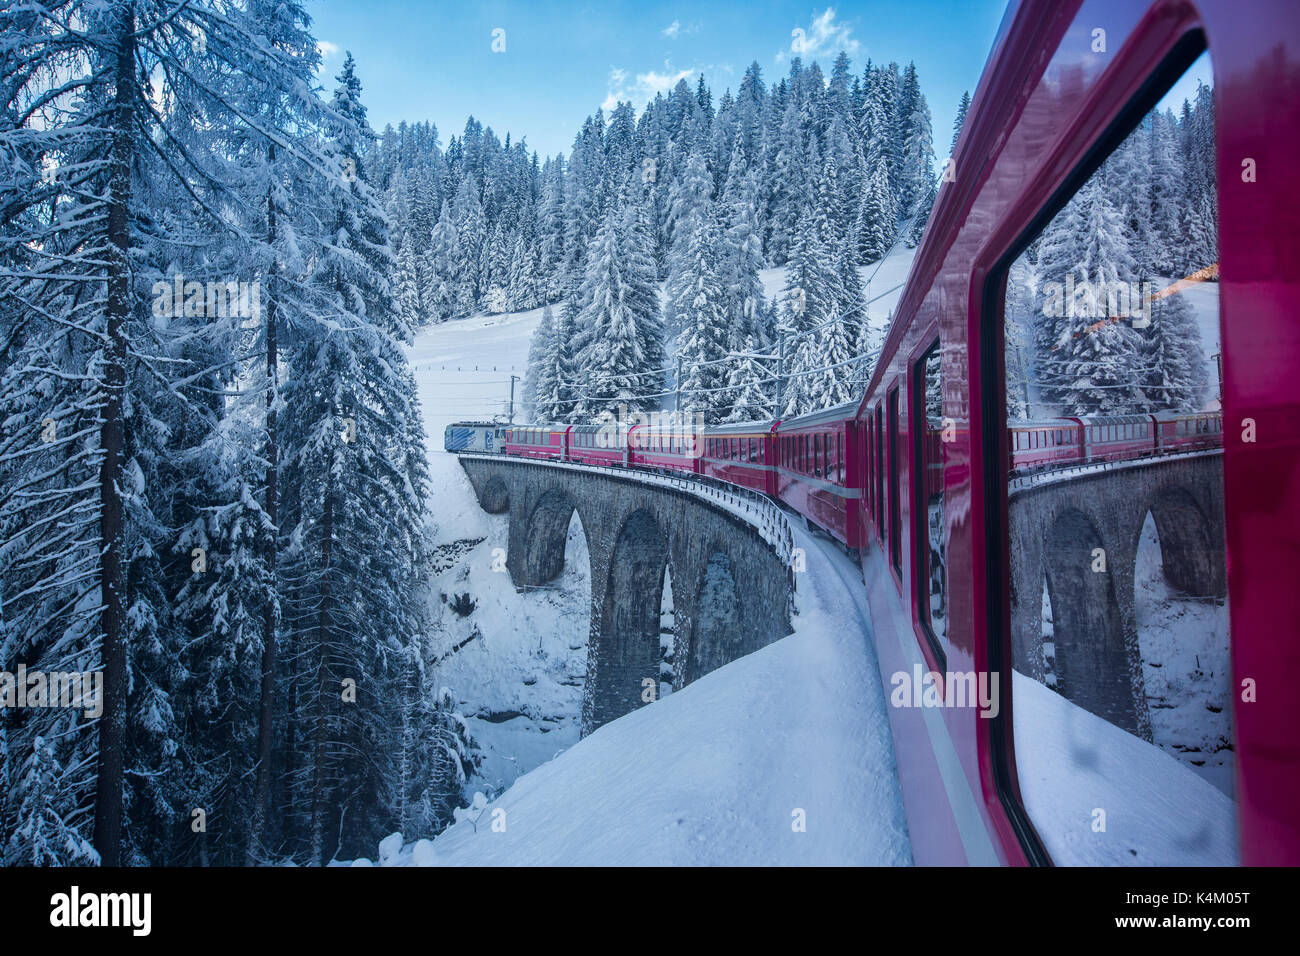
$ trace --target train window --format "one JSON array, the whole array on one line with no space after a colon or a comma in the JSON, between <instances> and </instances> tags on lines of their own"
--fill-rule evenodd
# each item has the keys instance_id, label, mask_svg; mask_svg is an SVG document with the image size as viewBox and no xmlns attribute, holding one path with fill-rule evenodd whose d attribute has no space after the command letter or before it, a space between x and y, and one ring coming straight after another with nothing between
<instances>
[{"instance_id":1,"label":"train window","mask_svg":"<svg viewBox=\"0 0 1300 956\"><path fill-rule=\"evenodd\" d=\"M878 404L875 411L876 457L876 500L878 536L883 542L885 531L884 476L884 453L883 414L881 408Z\"/></svg>"},{"instance_id":2,"label":"train window","mask_svg":"<svg viewBox=\"0 0 1300 956\"><path fill-rule=\"evenodd\" d=\"M814 476L818 477L822 477L822 450L823 436L819 434L813 436L813 463L811 471Z\"/></svg>"},{"instance_id":3,"label":"train window","mask_svg":"<svg viewBox=\"0 0 1300 956\"><path fill-rule=\"evenodd\" d=\"M916 585L913 590L917 601L918 617L929 639L941 671L946 668L947 648L947 582L942 461L942 389L940 344L937 340L914 367L913 443L915 520Z\"/></svg>"},{"instance_id":4,"label":"train window","mask_svg":"<svg viewBox=\"0 0 1300 956\"><path fill-rule=\"evenodd\" d=\"M1181 45L1175 54L1188 69L1162 101L1108 140L1109 151L1080 171L1006 267L1002 298L1005 386L986 400L1003 408L1008 425L1032 417L1083 419L1089 430L1054 429L1055 463L1006 488L1006 522L1008 566L990 574L1005 590L989 597L1010 616L992 632L991 659L1005 661L1000 686L1010 695L1011 735L1020 802L1046 855L1060 864L1219 865L1236 862L1233 711L1222 464L1217 445L1188 435L1186 422L1220 407L1209 357L1219 352L1218 230L1213 79L1206 54L1191 62ZM1106 469L1107 461L1150 457L1140 469ZM1154 441L1150 415L1172 419ZM1081 432L1096 442L1085 449L1072 444ZM1157 454L1181 447L1188 453L1172 460Z\"/></svg>"},{"instance_id":5,"label":"train window","mask_svg":"<svg viewBox=\"0 0 1300 956\"><path fill-rule=\"evenodd\" d=\"M874 518L874 482L872 478L874 464L873 445L874 424L869 414L864 433L865 438L864 445L864 493L865 497L864 504L868 517Z\"/></svg>"},{"instance_id":6,"label":"train window","mask_svg":"<svg viewBox=\"0 0 1300 956\"><path fill-rule=\"evenodd\" d=\"M902 572L901 553L901 530L899 526L901 511L899 477L900 465L898 457L899 427L899 392L897 386L888 394L888 452L889 458L888 469L890 518L889 523L889 536L891 561L896 572L901 576Z\"/></svg>"}]
</instances>

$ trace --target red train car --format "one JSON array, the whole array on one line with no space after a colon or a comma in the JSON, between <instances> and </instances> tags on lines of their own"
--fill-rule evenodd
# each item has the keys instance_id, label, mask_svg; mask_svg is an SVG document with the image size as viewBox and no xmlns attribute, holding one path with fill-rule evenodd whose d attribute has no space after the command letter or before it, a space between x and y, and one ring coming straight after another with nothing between
<instances>
[{"instance_id":1,"label":"red train car","mask_svg":"<svg viewBox=\"0 0 1300 956\"><path fill-rule=\"evenodd\" d=\"M1008 441L1012 470L1023 473L1078 463L1082 458L1081 421L1073 418L1012 421L1008 426Z\"/></svg>"},{"instance_id":2,"label":"red train car","mask_svg":"<svg viewBox=\"0 0 1300 956\"><path fill-rule=\"evenodd\" d=\"M567 440L568 425L512 425L505 428L503 450L505 454L525 457L557 460L564 457Z\"/></svg>"},{"instance_id":3,"label":"red train car","mask_svg":"<svg viewBox=\"0 0 1300 956\"><path fill-rule=\"evenodd\" d=\"M611 466L622 466L628 464L627 431L626 426L606 425L577 425L569 427L567 454L569 460L580 463Z\"/></svg>"},{"instance_id":4,"label":"red train car","mask_svg":"<svg viewBox=\"0 0 1300 956\"><path fill-rule=\"evenodd\" d=\"M1011 4L997 36L856 419L864 440L863 567L915 861L925 864L1186 863L1300 864L1300 701L1287 693L1253 696L1236 690L1264 676L1280 687L1300 679L1300 600L1293 543L1300 538L1300 417L1293 370L1300 366L1299 195L1286 176L1261 173L1289 169L1300 138L1300 102L1292 65L1300 60L1300 8L1287 0L1260 0L1246 14L1234 0L1022 0ZM1176 86L1191 100L1206 76L1213 155L1205 177L1218 233L1187 251L1191 274L1218 280L1204 284L1164 276L1161 286L1195 285L1194 308L1216 307L1222 357L1222 416L1146 416L1150 453L1223 446L1204 467L1220 469L1222 512L1190 506L1187 493L1155 482L1140 493L1108 500L1106 479L1036 518L1030 504L1060 486L1011 489L1017 431L1008 427L1007 369L1019 367L1013 337L1042 311L1013 312L1026 299L1014 270L1045 231L1126 143L1151 141L1152 111ZM1223 624L1198 632L1197 659L1214 673L1180 672L1223 704L1208 743L1183 753L1160 710L1145 723L1127 695L1140 677L1183 705L1146 662L1124 667L1123 649L1147 638L1113 609L1132 599L1133 574L1095 573L1100 521L1139 506L1155 513L1166 565L1183 549L1217 574L1197 612ZM1127 422L1092 422L1091 454L1134 454L1144 440ZM935 444L925 423L931 379L957 438ZM1136 201L1118 163L1106 168L1105 199L1119 207ZM1138 546L1138 527L1123 526L1105 545L1130 556ZM1112 713L1082 692L1105 684L1123 690ZM934 708L904 691L915 676L937 693ZM988 706L969 706L971 682L982 682ZM1070 441L1045 445L1043 458L1065 457ZM1097 665L1089 674L1075 666L1080 646ZM1097 321L1078 334L1105 334L1110 323Z\"/></svg>"},{"instance_id":5,"label":"red train car","mask_svg":"<svg viewBox=\"0 0 1300 956\"><path fill-rule=\"evenodd\" d=\"M825 530L848 548L855 549L861 546L861 520L859 515L862 492L860 427L855 419L857 406L855 402L780 421L775 430L777 497Z\"/></svg>"},{"instance_id":6,"label":"red train car","mask_svg":"<svg viewBox=\"0 0 1300 956\"><path fill-rule=\"evenodd\" d=\"M701 466L703 474L776 497L778 493L775 433L780 420L711 426L705 433Z\"/></svg>"},{"instance_id":7,"label":"red train car","mask_svg":"<svg viewBox=\"0 0 1300 956\"><path fill-rule=\"evenodd\" d=\"M1081 428L1083 460L1090 463L1101 461L1117 461L1150 456L1156 452L1155 422L1151 415L1089 417L1085 420L1075 420L1078 426L1075 430L1077 435Z\"/></svg>"},{"instance_id":8,"label":"red train car","mask_svg":"<svg viewBox=\"0 0 1300 956\"><path fill-rule=\"evenodd\" d=\"M1203 412L1192 414L1182 414L1164 413L1153 416L1158 450L1165 453L1173 453L1223 447L1223 421L1221 412Z\"/></svg>"},{"instance_id":9,"label":"red train car","mask_svg":"<svg viewBox=\"0 0 1300 956\"><path fill-rule=\"evenodd\" d=\"M629 460L632 465L653 470L690 474L701 474L702 449L704 441L703 436L693 429L668 426L656 426L634 425L628 429Z\"/></svg>"}]
</instances>

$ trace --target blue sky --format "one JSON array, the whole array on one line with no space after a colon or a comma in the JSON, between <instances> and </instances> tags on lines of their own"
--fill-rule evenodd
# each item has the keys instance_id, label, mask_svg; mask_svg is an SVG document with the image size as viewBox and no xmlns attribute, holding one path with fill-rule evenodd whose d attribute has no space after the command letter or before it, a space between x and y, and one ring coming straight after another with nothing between
<instances>
[{"instance_id":1,"label":"blue sky","mask_svg":"<svg viewBox=\"0 0 1300 956\"><path fill-rule=\"evenodd\" d=\"M957 105L963 90L974 91L1006 6L1005 0L896 0L830 4L753 0L688 3L607 0L597 3L493 0L481 3L408 0L319 0L308 5L325 56L324 81L330 91L346 49L355 55L371 122L376 131L403 119L435 121L444 147L471 114L503 138L508 131L544 156L568 151L581 121L598 107L629 98L638 109L683 76L693 85L701 71L718 99L728 86L734 91L751 61L757 60L769 85L788 71L790 58L801 48L804 62L817 61L827 73L840 49L848 53L859 74L868 57L877 62L914 60L932 112L937 156L946 156ZM493 52L494 29L499 43L505 51Z\"/></svg>"}]
</instances>

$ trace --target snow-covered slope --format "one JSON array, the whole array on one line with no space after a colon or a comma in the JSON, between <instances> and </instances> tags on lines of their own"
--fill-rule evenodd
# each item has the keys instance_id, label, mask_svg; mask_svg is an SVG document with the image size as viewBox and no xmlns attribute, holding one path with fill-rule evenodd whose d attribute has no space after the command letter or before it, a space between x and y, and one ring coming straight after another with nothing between
<instances>
[{"instance_id":1,"label":"snow-covered slope","mask_svg":"<svg viewBox=\"0 0 1300 956\"><path fill-rule=\"evenodd\" d=\"M404 865L907 864L910 856L887 715L870 636L864 596L854 565L834 548L801 532L798 544L808 551L808 571L800 576L796 633L764 649L727 665L671 695L604 726L550 762L521 777L503 794L430 841L398 850L399 839L386 843L380 861Z\"/></svg>"},{"instance_id":2,"label":"snow-covered slope","mask_svg":"<svg viewBox=\"0 0 1300 956\"><path fill-rule=\"evenodd\" d=\"M530 339L541 317L541 309L516 314L482 315L422 329L409 352L419 390L428 441L432 508L441 552L433 612L441 627L439 657L430 674L435 687L448 687L485 757L479 774L469 782L470 788L497 794L516 778L576 742L587 639L590 591L586 544L579 525L575 525L560 578L549 589L517 594L503 566L508 527L507 516L483 513L456 457L443 451L443 430L452 421L489 419L506 411L511 375L524 376ZM463 594L474 608L463 615L454 603ZM516 382L516 400L522 392L522 382Z\"/></svg>"},{"instance_id":3,"label":"snow-covered slope","mask_svg":"<svg viewBox=\"0 0 1300 956\"><path fill-rule=\"evenodd\" d=\"M867 313L874 328L884 331L890 314L896 307L916 251L900 243L883 261L858 268L863 284L863 296L867 303ZM759 274L765 295L769 301L782 302L786 271L783 267L761 270Z\"/></svg>"},{"instance_id":4,"label":"snow-covered slope","mask_svg":"<svg viewBox=\"0 0 1300 956\"><path fill-rule=\"evenodd\" d=\"M443 451L444 427L455 421L492 419L496 415L505 415L510 394L510 375L521 378L514 386L517 403L521 394L531 336L541 318L541 308L525 312L499 315L481 315L431 326L420 331L408 353L418 385L428 443L433 503L440 543L487 534L486 516L478 509L455 457Z\"/></svg>"},{"instance_id":5,"label":"snow-covered slope","mask_svg":"<svg viewBox=\"0 0 1300 956\"><path fill-rule=\"evenodd\" d=\"M1013 671L1014 714L1017 774L1027 810L1054 861L1062 865L1235 866L1237 856L1234 801L1168 753L1084 710L1029 677Z\"/></svg>"}]
</instances>

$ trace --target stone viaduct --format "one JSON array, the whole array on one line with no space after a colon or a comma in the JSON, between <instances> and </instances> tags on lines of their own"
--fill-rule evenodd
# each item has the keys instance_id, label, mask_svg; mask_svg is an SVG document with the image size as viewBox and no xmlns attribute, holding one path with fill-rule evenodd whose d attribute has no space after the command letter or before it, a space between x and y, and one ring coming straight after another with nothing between
<instances>
[{"instance_id":1,"label":"stone viaduct","mask_svg":"<svg viewBox=\"0 0 1300 956\"><path fill-rule=\"evenodd\" d=\"M1196 597L1226 597L1222 457L1217 453L1140 460L1107 467L1046 474L1010 490L1009 512L1011 625L1013 667L1043 681L1042 596L1045 581L1052 609L1057 690L1076 704L1150 741L1151 737L1134 605L1137 548L1147 513L1153 515L1160 541L1165 577L1173 587Z\"/></svg>"},{"instance_id":2,"label":"stone viaduct","mask_svg":"<svg viewBox=\"0 0 1300 956\"><path fill-rule=\"evenodd\" d=\"M642 476L488 455L460 457L481 506L490 513L509 513L507 568L516 586L537 586L556 578L563 568L567 529L576 511L589 544L592 590L588 660L582 716L583 734L642 705L647 679L658 682L662 657L660 642L661 600L667 571L674 608L674 688L680 687L721 666L789 634L794 577L789 561L760 529L724 506L689 490Z\"/></svg>"}]
</instances>

